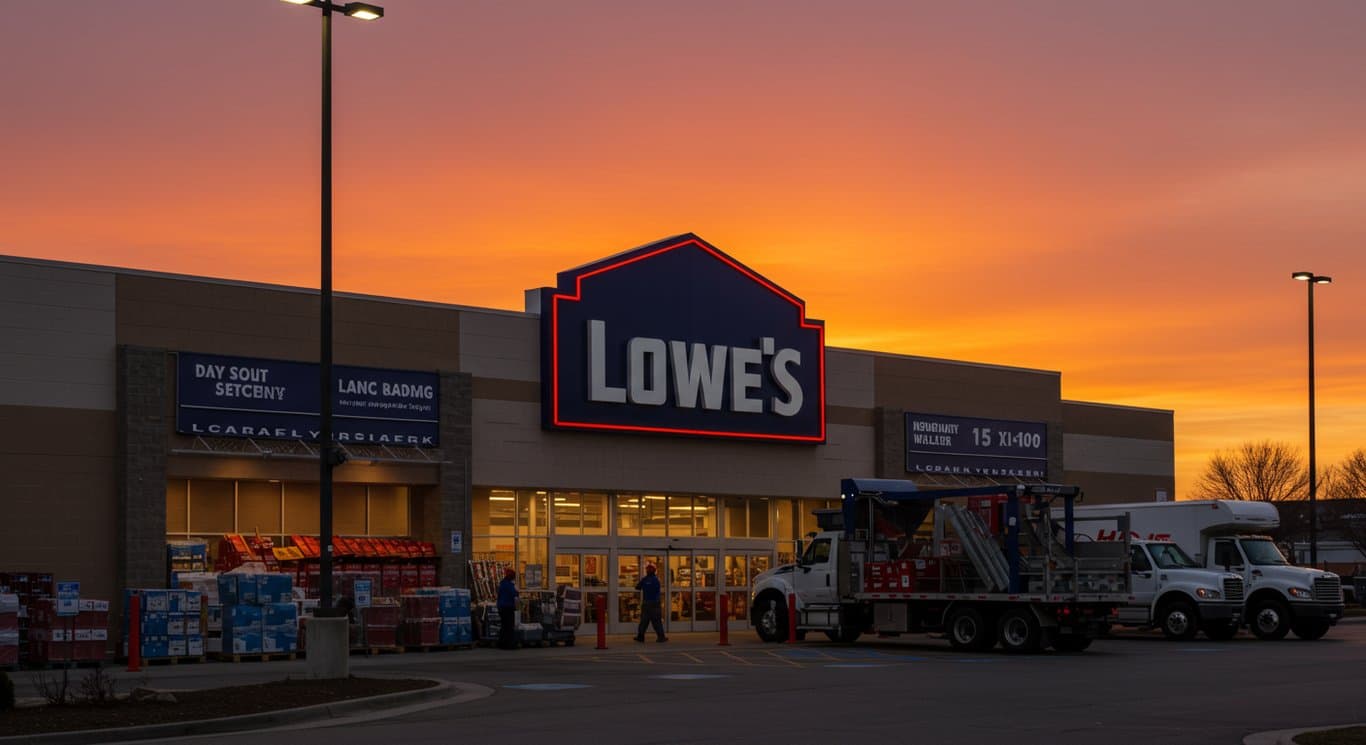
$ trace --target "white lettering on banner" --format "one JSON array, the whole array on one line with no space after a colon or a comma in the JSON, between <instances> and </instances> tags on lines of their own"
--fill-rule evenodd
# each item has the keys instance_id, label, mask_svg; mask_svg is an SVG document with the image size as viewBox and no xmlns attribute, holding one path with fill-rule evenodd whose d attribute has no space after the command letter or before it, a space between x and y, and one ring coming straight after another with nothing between
<instances>
[{"instance_id":1,"label":"white lettering on banner","mask_svg":"<svg viewBox=\"0 0 1366 745\"><path fill-rule=\"evenodd\" d=\"M196 423L189 427L192 433L219 436L232 436L283 439L303 439L318 440L319 432L312 430L305 432L293 428L226 424L213 424L203 425ZM336 433L335 439L340 442L392 444L435 446L434 437L427 435L414 435L358 432L342 432Z\"/></svg>"},{"instance_id":2,"label":"white lettering on banner","mask_svg":"<svg viewBox=\"0 0 1366 745\"><path fill-rule=\"evenodd\" d=\"M588 365L589 401L661 406L668 402L668 383L672 382L675 406L688 409L697 408L700 395L702 409L721 410L726 375L730 377L731 411L745 413L764 413L766 402L773 413L786 417L796 416L804 405L804 392L793 371L803 363L800 351L789 348L777 349L773 337L762 337L758 348L725 346L647 337L633 337L627 341L625 362L627 386L621 387L607 385L606 321L588 320ZM786 397L756 398L750 394L763 386L764 357L770 358L766 371Z\"/></svg>"},{"instance_id":3,"label":"white lettering on banner","mask_svg":"<svg viewBox=\"0 0 1366 745\"><path fill-rule=\"evenodd\" d=\"M378 382L371 380L338 379L338 392L343 394L378 395Z\"/></svg>"},{"instance_id":4,"label":"white lettering on banner","mask_svg":"<svg viewBox=\"0 0 1366 745\"><path fill-rule=\"evenodd\" d=\"M194 365L195 377L220 380L244 381L250 383L267 383L270 372L269 368L263 367L233 366L199 363Z\"/></svg>"},{"instance_id":5,"label":"white lettering on banner","mask_svg":"<svg viewBox=\"0 0 1366 745\"><path fill-rule=\"evenodd\" d=\"M241 383L226 383L221 381L214 384L214 394L221 397L273 400L285 400L286 386L270 386Z\"/></svg>"}]
</instances>

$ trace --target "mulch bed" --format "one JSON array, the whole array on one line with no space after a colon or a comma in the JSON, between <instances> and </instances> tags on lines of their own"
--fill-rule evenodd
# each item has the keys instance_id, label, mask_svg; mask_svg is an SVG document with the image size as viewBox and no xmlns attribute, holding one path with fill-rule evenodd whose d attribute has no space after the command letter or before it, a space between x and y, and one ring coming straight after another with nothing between
<instances>
[{"instance_id":1,"label":"mulch bed","mask_svg":"<svg viewBox=\"0 0 1366 745\"><path fill-rule=\"evenodd\" d=\"M0 711L0 736L147 725L218 718L294 708L432 687L437 683L428 680L353 678L342 680L287 680L263 684L174 693L178 703L127 702L99 705L78 704Z\"/></svg>"}]
</instances>

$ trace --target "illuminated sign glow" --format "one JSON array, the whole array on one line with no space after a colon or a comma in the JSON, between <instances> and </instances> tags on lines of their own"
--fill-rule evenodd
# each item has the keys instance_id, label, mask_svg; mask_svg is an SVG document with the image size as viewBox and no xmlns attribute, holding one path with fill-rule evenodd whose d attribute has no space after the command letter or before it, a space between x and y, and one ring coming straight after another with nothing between
<instances>
[{"instance_id":1,"label":"illuminated sign glow","mask_svg":"<svg viewBox=\"0 0 1366 745\"><path fill-rule=\"evenodd\" d=\"M806 318L804 302L692 234L653 243L558 275L558 287L541 289L543 421L546 428L653 433L812 443L825 441L824 323Z\"/></svg>"}]
</instances>

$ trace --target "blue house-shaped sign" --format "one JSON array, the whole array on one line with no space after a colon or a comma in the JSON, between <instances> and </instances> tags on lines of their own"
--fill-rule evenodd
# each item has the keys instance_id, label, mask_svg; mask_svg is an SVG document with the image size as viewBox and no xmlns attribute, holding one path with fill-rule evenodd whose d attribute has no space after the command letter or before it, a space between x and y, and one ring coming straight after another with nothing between
<instances>
[{"instance_id":1,"label":"blue house-shaped sign","mask_svg":"<svg viewBox=\"0 0 1366 745\"><path fill-rule=\"evenodd\" d=\"M790 442L817 443L825 441L825 370L823 322L806 318L803 301L694 235L685 233L558 274L558 287L541 289L543 422L546 428L650 433Z\"/></svg>"}]
</instances>

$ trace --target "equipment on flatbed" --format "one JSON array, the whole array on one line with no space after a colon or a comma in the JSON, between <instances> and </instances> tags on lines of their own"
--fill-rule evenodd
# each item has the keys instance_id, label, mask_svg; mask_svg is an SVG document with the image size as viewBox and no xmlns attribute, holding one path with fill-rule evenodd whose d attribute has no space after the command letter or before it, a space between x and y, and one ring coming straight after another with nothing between
<instances>
[{"instance_id":1,"label":"equipment on flatbed","mask_svg":"<svg viewBox=\"0 0 1366 745\"><path fill-rule=\"evenodd\" d=\"M1009 651L1036 651L1049 644L1060 650L1083 650L1116 606L1128 600L1128 543L1074 543L1073 502L1081 495L1078 487L1047 484L1025 484L922 491L911 481L880 479L843 479L841 508L816 512L822 532L814 535L799 563L772 570L756 579L750 614L761 637L771 642L787 638L787 595L795 595L797 635L818 629L834 640L852 641L868 631L882 635L945 630L955 648L982 650L998 642ZM1055 522L1051 509L1060 502L1064 519Z\"/></svg>"}]
</instances>

